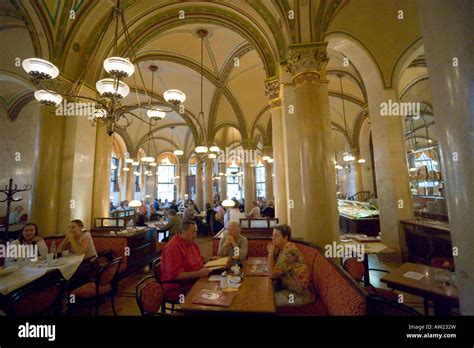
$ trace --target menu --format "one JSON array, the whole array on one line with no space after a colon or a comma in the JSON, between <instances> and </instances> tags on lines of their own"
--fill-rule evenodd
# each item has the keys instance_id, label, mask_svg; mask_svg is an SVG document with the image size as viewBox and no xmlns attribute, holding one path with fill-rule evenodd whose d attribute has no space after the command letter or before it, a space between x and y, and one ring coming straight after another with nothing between
<instances>
[{"instance_id":1,"label":"menu","mask_svg":"<svg viewBox=\"0 0 474 348\"><path fill-rule=\"evenodd\" d=\"M269 274L265 258L260 258L254 257L256 258L249 258L248 263L249 264L248 271L247 275L252 276L266 276Z\"/></svg>"},{"instance_id":2,"label":"menu","mask_svg":"<svg viewBox=\"0 0 474 348\"><path fill-rule=\"evenodd\" d=\"M227 292L225 293L221 291L215 291L206 289L202 289L194 299L193 299L192 303L195 304L207 305L225 307L229 307L237 294L237 292Z\"/></svg>"}]
</instances>

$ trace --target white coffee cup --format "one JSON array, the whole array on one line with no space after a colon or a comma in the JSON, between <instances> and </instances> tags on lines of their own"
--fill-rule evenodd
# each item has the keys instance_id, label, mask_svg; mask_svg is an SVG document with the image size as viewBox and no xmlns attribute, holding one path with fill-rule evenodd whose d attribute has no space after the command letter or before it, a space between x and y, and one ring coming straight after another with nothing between
<instances>
[{"instance_id":1,"label":"white coffee cup","mask_svg":"<svg viewBox=\"0 0 474 348\"><path fill-rule=\"evenodd\" d=\"M69 250L65 250L62 252L62 256L65 257L69 256L70 255L70 251Z\"/></svg>"}]
</instances>

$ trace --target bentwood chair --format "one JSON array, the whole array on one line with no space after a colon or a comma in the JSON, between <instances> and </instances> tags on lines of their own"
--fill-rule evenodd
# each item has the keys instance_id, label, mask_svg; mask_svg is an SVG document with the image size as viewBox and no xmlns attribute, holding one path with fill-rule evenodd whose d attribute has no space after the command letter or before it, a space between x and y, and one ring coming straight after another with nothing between
<instances>
[{"instance_id":1,"label":"bentwood chair","mask_svg":"<svg viewBox=\"0 0 474 348\"><path fill-rule=\"evenodd\" d=\"M137 284L135 292L136 301L142 315L144 316L163 315L164 313L160 312L160 309L163 305L164 296L164 292L162 287L160 283L155 276L151 275L143 279Z\"/></svg>"},{"instance_id":2,"label":"bentwood chair","mask_svg":"<svg viewBox=\"0 0 474 348\"><path fill-rule=\"evenodd\" d=\"M63 295L65 287L65 282L60 272L56 270L31 283L16 290L9 294L6 300L6 312L8 315L21 316L33 316L45 314L59 314L61 310Z\"/></svg>"},{"instance_id":3,"label":"bentwood chair","mask_svg":"<svg viewBox=\"0 0 474 348\"><path fill-rule=\"evenodd\" d=\"M364 263L360 261L355 257L348 257L342 259L342 265L345 270L358 282L362 282L366 272ZM385 298L386 300L391 301L398 301L398 294L392 290L384 289L375 287L370 283L364 289L370 293L374 293ZM370 267L369 271L376 271L385 273L389 273L388 271L379 269L371 269Z\"/></svg>"},{"instance_id":4,"label":"bentwood chair","mask_svg":"<svg viewBox=\"0 0 474 348\"><path fill-rule=\"evenodd\" d=\"M164 289L168 286L172 289L168 289L164 290L163 299L162 309L162 313L166 313L166 310L168 310L172 313L174 313L176 309L175 308L180 302L182 297L185 292L185 287L183 282L177 280L173 281L163 281L161 274L161 262L158 258L153 266L153 269L156 279L162 284Z\"/></svg>"},{"instance_id":5,"label":"bentwood chair","mask_svg":"<svg viewBox=\"0 0 474 348\"><path fill-rule=\"evenodd\" d=\"M115 303L114 298L115 294L114 285L122 261L122 257L119 257L101 267L97 274L95 281L91 281L80 286L69 293L74 296L76 301L80 301L89 302L89 310L91 307L90 302L95 301L95 315L98 316L99 302L100 299L106 296L110 296L112 306L113 314L116 315Z\"/></svg>"}]
</instances>

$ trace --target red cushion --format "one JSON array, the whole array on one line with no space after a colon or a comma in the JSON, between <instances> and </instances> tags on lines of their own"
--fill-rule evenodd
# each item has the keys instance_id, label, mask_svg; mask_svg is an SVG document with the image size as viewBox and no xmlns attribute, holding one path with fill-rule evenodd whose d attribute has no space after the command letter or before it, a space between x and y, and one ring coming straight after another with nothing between
<instances>
[{"instance_id":1,"label":"red cushion","mask_svg":"<svg viewBox=\"0 0 474 348\"><path fill-rule=\"evenodd\" d=\"M298 316L325 316L329 315L328 311L325 305L321 300L322 299L317 299L316 301L310 304L299 306L288 306L278 307L277 310L278 314L283 315L289 315L289 316L293 315Z\"/></svg>"},{"instance_id":2,"label":"red cushion","mask_svg":"<svg viewBox=\"0 0 474 348\"><path fill-rule=\"evenodd\" d=\"M89 282L73 290L71 293L72 294L79 298L91 298L96 296L96 284L93 282ZM99 286L98 291L99 289L99 295L104 295L110 293L111 289L111 285L109 284L107 285Z\"/></svg>"},{"instance_id":3,"label":"red cushion","mask_svg":"<svg viewBox=\"0 0 474 348\"><path fill-rule=\"evenodd\" d=\"M375 287L375 292L373 287L367 286L369 287L365 287L365 290L369 292L374 293L390 301L396 302L398 299L399 293L386 289L380 288L376 288Z\"/></svg>"}]
</instances>

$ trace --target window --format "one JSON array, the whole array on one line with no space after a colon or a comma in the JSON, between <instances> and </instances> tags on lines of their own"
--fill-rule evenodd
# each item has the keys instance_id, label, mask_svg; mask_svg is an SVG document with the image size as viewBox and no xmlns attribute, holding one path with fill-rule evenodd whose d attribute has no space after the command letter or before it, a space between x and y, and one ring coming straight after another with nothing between
<instances>
[{"instance_id":1,"label":"window","mask_svg":"<svg viewBox=\"0 0 474 348\"><path fill-rule=\"evenodd\" d=\"M110 182L110 191L111 193L120 191L119 190L118 183L118 168L119 162L118 158L114 157L112 157L111 163Z\"/></svg>"},{"instance_id":2,"label":"window","mask_svg":"<svg viewBox=\"0 0 474 348\"><path fill-rule=\"evenodd\" d=\"M235 197L237 199L241 199L242 197L240 182L241 175L240 174L240 168L237 166L232 166L227 168L227 172L228 176L226 177L227 179L227 198L231 198Z\"/></svg>"},{"instance_id":3,"label":"window","mask_svg":"<svg viewBox=\"0 0 474 348\"><path fill-rule=\"evenodd\" d=\"M174 200L174 188L175 166L173 165L158 165L158 198L163 200L168 199L168 201Z\"/></svg>"},{"instance_id":4,"label":"window","mask_svg":"<svg viewBox=\"0 0 474 348\"><path fill-rule=\"evenodd\" d=\"M197 165L195 164L190 164L189 167L189 175L196 175L197 169Z\"/></svg>"},{"instance_id":5,"label":"window","mask_svg":"<svg viewBox=\"0 0 474 348\"><path fill-rule=\"evenodd\" d=\"M256 168L256 184L257 198L265 198L266 194L265 187L265 168L261 162L262 161L258 161Z\"/></svg>"}]
</instances>

